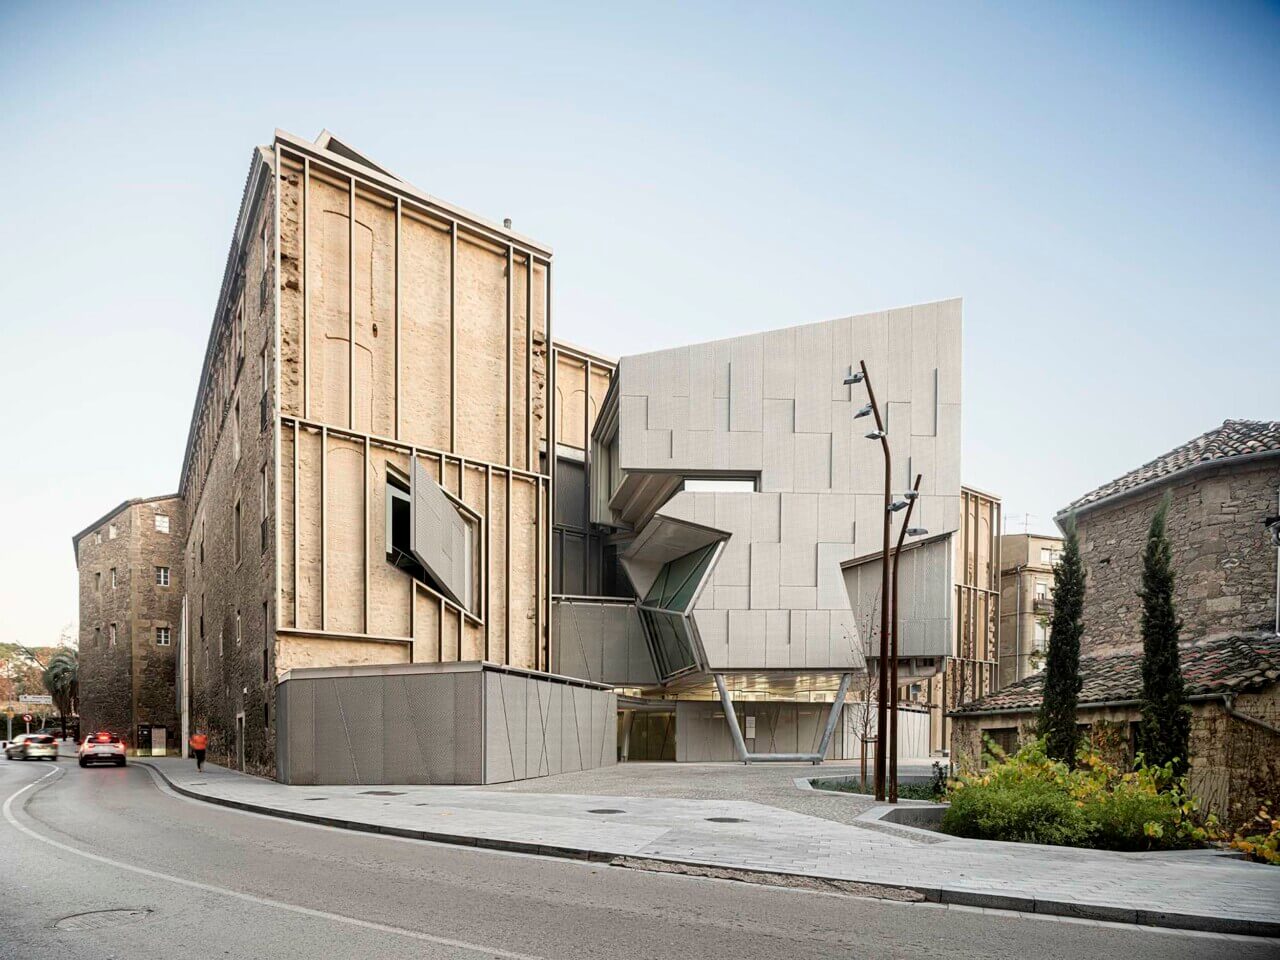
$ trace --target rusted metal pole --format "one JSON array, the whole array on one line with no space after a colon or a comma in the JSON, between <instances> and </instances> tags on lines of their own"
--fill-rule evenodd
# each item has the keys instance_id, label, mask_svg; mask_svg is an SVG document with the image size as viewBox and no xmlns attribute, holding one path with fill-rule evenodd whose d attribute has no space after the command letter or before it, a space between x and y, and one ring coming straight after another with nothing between
<instances>
[{"instance_id":1,"label":"rusted metal pole","mask_svg":"<svg viewBox=\"0 0 1280 960\"><path fill-rule=\"evenodd\" d=\"M887 727L888 675L887 665L889 656L889 610L887 600L890 589L889 559L891 528L891 454L884 422L876 399L865 361L860 361L860 367L881 442L884 459L884 498L881 605L879 648L879 668L877 707L877 735L879 742L875 755L875 773L874 777L875 799L883 802L886 796L886 752L882 747Z\"/></svg>"},{"instance_id":2,"label":"rusted metal pole","mask_svg":"<svg viewBox=\"0 0 1280 960\"><path fill-rule=\"evenodd\" d=\"M899 694L898 671L900 617L898 603L898 580L899 558L919 490L922 475L916 474L912 490L917 496L908 499L908 504L893 556L891 593L892 603L890 665L891 674L890 683L890 734L888 748L889 761L888 782L888 800L892 803L898 802L898 710Z\"/></svg>"}]
</instances>

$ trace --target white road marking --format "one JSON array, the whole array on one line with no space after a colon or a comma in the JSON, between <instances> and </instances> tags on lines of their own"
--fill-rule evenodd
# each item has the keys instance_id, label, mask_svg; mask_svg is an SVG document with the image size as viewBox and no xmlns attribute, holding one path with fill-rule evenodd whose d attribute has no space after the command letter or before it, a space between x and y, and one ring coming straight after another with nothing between
<instances>
[{"instance_id":1,"label":"white road marking","mask_svg":"<svg viewBox=\"0 0 1280 960\"><path fill-rule=\"evenodd\" d=\"M245 893L144 868L85 851L45 836L20 823L12 812L14 801L25 792L39 786L51 777L64 773L61 768L55 768L38 779L26 784L8 797L3 804L3 816L10 825L30 838L79 857L150 878L308 917L341 923L365 929L511 960L545 960L540 957L429 934L422 932L301 906Z\"/></svg>"}]
</instances>

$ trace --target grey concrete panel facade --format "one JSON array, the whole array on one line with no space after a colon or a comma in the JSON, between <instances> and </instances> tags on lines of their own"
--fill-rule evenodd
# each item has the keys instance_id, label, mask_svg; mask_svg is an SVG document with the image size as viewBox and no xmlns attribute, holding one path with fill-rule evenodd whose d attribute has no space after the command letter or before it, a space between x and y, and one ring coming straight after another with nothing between
<instances>
[{"instance_id":1,"label":"grey concrete panel facade","mask_svg":"<svg viewBox=\"0 0 1280 960\"><path fill-rule=\"evenodd\" d=\"M864 437L875 421L852 416L866 400L865 388L841 382L864 359L889 424L895 492L907 490L913 473L922 473L921 495L912 522L938 534L958 528L960 498L961 302L949 300L623 358L618 366L618 458L624 474L755 478L755 492L678 492L660 507L658 515L712 526L731 535L694 613L710 671L762 669L860 669L863 665L858 630L875 598L862 593L860 606L851 607L839 564L881 547L884 473L880 445ZM928 645L931 627L924 627L919 643Z\"/></svg>"}]
</instances>

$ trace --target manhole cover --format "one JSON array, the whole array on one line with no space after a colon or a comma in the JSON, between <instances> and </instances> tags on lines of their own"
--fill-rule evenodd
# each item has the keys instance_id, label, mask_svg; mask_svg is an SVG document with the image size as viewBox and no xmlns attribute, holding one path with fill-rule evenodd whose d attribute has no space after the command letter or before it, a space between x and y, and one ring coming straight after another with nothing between
<instances>
[{"instance_id":1,"label":"manhole cover","mask_svg":"<svg viewBox=\"0 0 1280 960\"><path fill-rule=\"evenodd\" d=\"M70 931L88 931L142 921L152 912L148 907L141 909L119 909L89 912L72 915L58 920L55 924L56 929Z\"/></svg>"},{"instance_id":2,"label":"manhole cover","mask_svg":"<svg viewBox=\"0 0 1280 960\"><path fill-rule=\"evenodd\" d=\"M591 809L587 811L588 813L602 815L624 814L626 811L621 809L605 808L599 809Z\"/></svg>"},{"instance_id":3,"label":"manhole cover","mask_svg":"<svg viewBox=\"0 0 1280 960\"><path fill-rule=\"evenodd\" d=\"M733 817L711 817L705 818L708 822L725 823L741 823L750 822L745 819Z\"/></svg>"},{"instance_id":4,"label":"manhole cover","mask_svg":"<svg viewBox=\"0 0 1280 960\"><path fill-rule=\"evenodd\" d=\"M360 792L365 795L382 796L398 796L403 795L403 792L384 790L367 790Z\"/></svg>"}]
</instances>

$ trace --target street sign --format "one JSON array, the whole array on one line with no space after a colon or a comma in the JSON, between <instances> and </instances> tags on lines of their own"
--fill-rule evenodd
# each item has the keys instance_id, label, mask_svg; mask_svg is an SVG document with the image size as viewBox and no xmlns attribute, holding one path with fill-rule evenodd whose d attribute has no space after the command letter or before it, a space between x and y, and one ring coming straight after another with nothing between
<instances>
[{"instance_id":1,"label":"street sign","mask_svg":"<svg viewBox=\"0 0 1280 960\"><path fill-rule=\"evenodd\" d=\"M52 705L52 696L48 694L20 694L18 698L20 703L24 703L48 705Z\"/></svg>"},{"instance_id":2,"label":"street sign","mask_svg":"<svg viewBox=\"0 0 1280 960\"><path fill-rule=\"evenodd\" d=\"M24 723L30 723L33 719L32 715L28 714L24 714L22 719Z\"/></svg>"}]
</instances>

